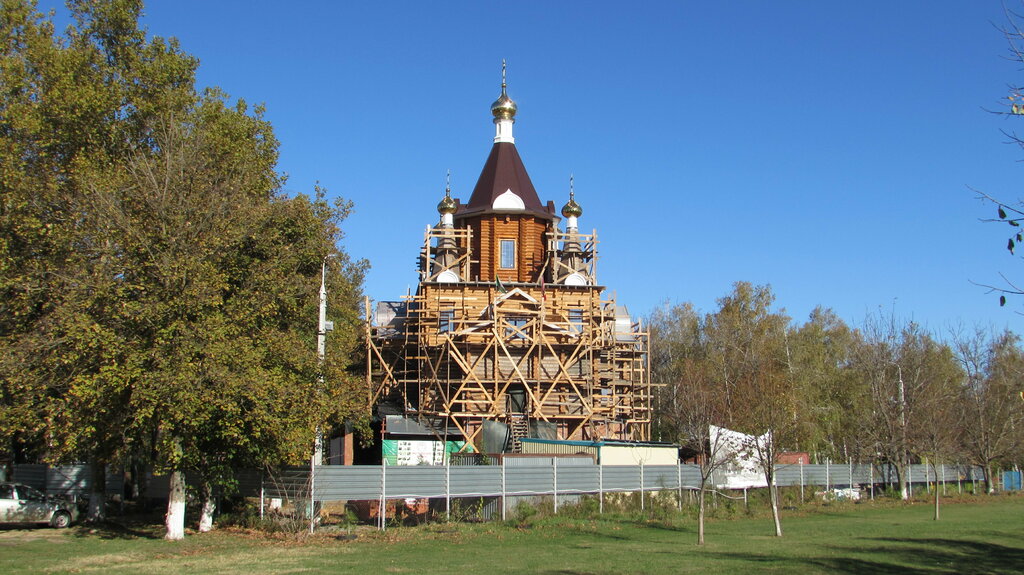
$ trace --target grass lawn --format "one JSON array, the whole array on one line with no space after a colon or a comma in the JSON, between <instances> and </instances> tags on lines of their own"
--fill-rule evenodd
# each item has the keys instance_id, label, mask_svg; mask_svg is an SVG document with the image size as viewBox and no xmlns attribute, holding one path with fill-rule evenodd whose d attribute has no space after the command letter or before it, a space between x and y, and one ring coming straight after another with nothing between
<instances>
[{"instance_id":1,"label":"grass lawn","mask_svg":"<svg viewBox=\"0 0 1024 575\"><path fill-rule=\"evenodd\" d=\"M1024 571L1024 496L993 496L944 504L940 522L932 521L932 509L927 502L846 504L823 507L812 505L783 513L784 538L774 538L770 517L761 510L732 518L708 520L705 547L695 546L696 524L690 513L608 514L598 517L573 512L555 516L536 515L525 520L482 524L442 524L392 528L382 533L360 526L355 541L328 527L312 537L274 536L229 527L174 543L162 541L160 525L77 527L64 530L0 528L0 573L45 572L116 573L302 573L326 571L344 573L547 573L552 574L693 573L1015 573Z\"/></svg>"}]
</instances>

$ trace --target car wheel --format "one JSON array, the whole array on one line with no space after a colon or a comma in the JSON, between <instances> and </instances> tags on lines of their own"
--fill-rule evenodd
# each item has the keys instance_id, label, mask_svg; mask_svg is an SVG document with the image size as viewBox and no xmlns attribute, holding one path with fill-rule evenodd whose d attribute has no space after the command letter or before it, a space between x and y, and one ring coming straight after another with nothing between
<instances>
[{"instance_id":1,"label":"car wheel","mask_svg":"<svg viewBox=\"0 0 1024 575\"><path fill-rule=\"evenodd\" d=\"M72 520L71 516L68 512L64 511L57 511L54 515L51 521L51 525L55 528L60 528L58 529L66 528L70 526Z\"/></svg>"}]
</instances>

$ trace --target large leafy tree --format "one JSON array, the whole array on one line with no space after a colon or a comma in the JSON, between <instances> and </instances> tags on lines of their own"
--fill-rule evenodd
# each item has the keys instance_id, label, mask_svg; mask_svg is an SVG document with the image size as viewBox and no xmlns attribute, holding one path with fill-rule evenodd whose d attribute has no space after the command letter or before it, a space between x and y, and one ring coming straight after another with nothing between
<instances>
[{"instance_id":1,"label":"large leafy tree","mask_svg":"<svg viewBox=\"0 0 1024 575\"><path fill-rule=\"evenodd\" d=\"M294 461L307 456L317 427L352 414L359 404L346 368L357 339L357 304L364 266L337 249L349 203L330 203L319 190L314 198L284 196L276 170L277 141L260 108L253 110L213 89L199 94L194 87L195 60L180 51L175 42L148 38L138 25L141 1L69 2L76 23L61 37L29 1L2 0L0 127L0 183L3 187L0 233L0 317L0 440L53 461L89 458L101 465L131 452L172 474L172 499L168 515L168 537L182 537L184 470L198 470L205 488L225 483L232 466ZM331 301L337 326L328 363L318 363L314 344L319 266L329 254L340 269Z\"/></svg>"},{"instance_id":2,"label":"large leafy tree","mask_svg":"<svg viewBox=\"0 0 1024 575\"><path fill-rule=\"evenodd\" d=\"M812 311L807 322L791 329L788 339L789 361L797 389L800 418L796 447L825 457L848 461L870 455L870 451L865 444L861 426L866 405L856 386L853 372L849 369L853 351L860 334L849 327L831 310L819 307Z\"/></svg>"},{"instance_id":3,"label":"large leafy tree","mask_svg":"<svg viewBox=\"0 0 1024 575\"><path fill-rule=\"evenodd\" d=\"M656 350L651 365L659 382L664 384L659 405L659 425L679 440L705 452L701 460L702 490L715 467L724 462L720 449L721 435L712 432L710 425L731 428L759 439L746 446L749 452L757 454L768 486L774 486L775 461L781 448L796 442L800 419L787 342L788 316L773 309L774 297L769 287L737 281L730 294L718 300L719 309L700 318L689 306L678 306L654 315L651 321ZM771 487L770 496L776 535L782 535L777 492ZM703 543L702 528L697 540Z\"/></svg>"},{"instance_id":4,"label":"large leafy tree","mask_svg":"<svg viewBox=\"0 0 1024 575\"><path fill-rule=\"evenodd\" d=\"M719 310L709 317L707 328L714 349L719 350L712 363L714 370L722 376L722 382L730 388L729 412L736 429L748 435L748 452L756 454L758 465L766 480L776 536L782 536L778 494L775 484L776 462L781 451L792 446L797 439L800 420L797 392L791 362L787 334L790 318L780 310L773 309L775 297L769 286L758 286L743 282L737 282L732 293L719 300Z\"/></svg>"}]
</instances>

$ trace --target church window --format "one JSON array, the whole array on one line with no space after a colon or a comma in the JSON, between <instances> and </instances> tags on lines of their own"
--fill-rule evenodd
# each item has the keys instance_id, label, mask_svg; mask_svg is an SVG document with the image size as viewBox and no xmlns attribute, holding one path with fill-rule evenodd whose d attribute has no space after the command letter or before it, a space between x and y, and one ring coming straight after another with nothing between
<instances>
[{"instance_id":1,"label":"church window","mask_svg":"<svg viewBox=\"0 0 1024 575\"><path fill-rule=\"evenodd\" d=\"M439 316L438 329L439 333L447 333L453 331L454 327L455 312L454 307L448 306L443 306L439 311Z\"/></svg>"},{"instance_id":2,"label":"church window","mask_svg":"<svg viewBox=\"0 0 1024 575\"><path fill-rule=\"evenodd\" d=\"M569 322L574 333L580 334L583 332L584 316L584 309L574 308L568 310L568 316Z\"/></svg>"},{"instance_id":3,"label":"church window","mask_svg":"<svg viewBox=\"0 0 1024 575\"><path fill-rule=\"evenodd\" d=\"M502 239L500 242L500 269L515 269L516 253L516 249L515 240L511 239Z\"/></svg>"}]
</instances>

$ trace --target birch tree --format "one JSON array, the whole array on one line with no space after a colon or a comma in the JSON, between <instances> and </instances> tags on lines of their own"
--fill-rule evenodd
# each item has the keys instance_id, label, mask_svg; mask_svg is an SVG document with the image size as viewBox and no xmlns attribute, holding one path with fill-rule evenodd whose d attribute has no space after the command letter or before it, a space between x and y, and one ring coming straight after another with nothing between
<instances>
[{"instance_id":1,"label":"birch tree","mask_svg":"<svg viewBox=\"0 0 1024 575\"><path fill-rule=\"evenodd\" d=\"M730 462L722 445L723 434L712 433L712 426L727 427L733 423L728 416L726 390L709 372L707 340L704 333L703 320L689 304L658 309L652 316L650 324L653 342L652 370L655 382L660 384L658 418L661 431L695 453L700 475L698 498L698 522L697 545L705 545L705 521L706 495L714 472Z\"/></svg>"},{"instance_id":2,"label":"birch tree","mask_svg":"<svg viewBox=\"0 0 1024 575\"><path fill-rule=\"evenodd\" d=\"M984 329L977 329L972 332L960 332L953 335L956 356L965 372L958 403L962 412L959 416L963 429L961 446L969 462L982 468L986 490L990 493L995 490L993 467L999 463L1011 464L1019 461L1022 454L1019 430L1024 428L1024 399L1020 396L1024 388L1024 350L1020 349L1020 337L1008 331L994 335Z\"/></svg>"},{"instance_id":3,"label":"birch tree","mask_svg":"<svg viewBox=\"0 0 1024 575\"><path fill-rule=\"evenodd\" d=\"M782 446L794 441L799 424L796 389L788 363L786 337L789 319L783 312L772 309L774 295L768 286L757 286L744 282L737 282L731 294L718 300L719 309L708 317L706 328L712 373L719 386L727 391L724 409L730 421L734 422L736 430L758 439L746 446L751 453L757 454L758 463L767 483L775 535L782 537L782 531L775 477L775 464Z\"/></svg>"}]
</instances>

